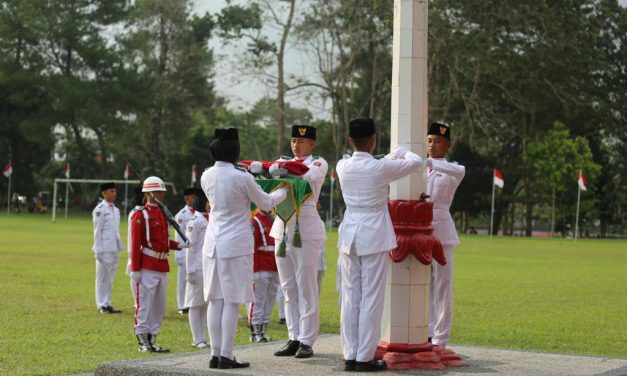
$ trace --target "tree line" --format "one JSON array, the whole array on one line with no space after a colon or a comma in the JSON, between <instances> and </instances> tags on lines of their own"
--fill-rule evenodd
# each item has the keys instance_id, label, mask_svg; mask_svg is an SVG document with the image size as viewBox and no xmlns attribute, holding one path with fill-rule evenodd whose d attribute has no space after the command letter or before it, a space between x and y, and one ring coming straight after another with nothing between
<instances>
[{"instance_id":1,"label":"tree line","mask_svg":"<svg viewBox=\"0 0 627 376\"><path fill-rule=\"evenodd\" d=\"M355 117L372 117L378 125L379 151L384 153L389 146L392 28L394 12L392 1L320 0L280 0L230 1L215 14L196 14L191 1L143 0L79 0L64 1L0 0L0 157L14 161L13 187L27 194L50 188L53 178L62 176L63 164L71 162L73 178L120 178L128 160L144 175L157 174L182 187L190 181L191 165L206 167L210 162L208 147L215 127L240 127L243 159L271 159L288 152L289 126L294 123L310 123L318 126L318 152L333 164L349 149L346 141L348 120ZM495 167L504 173L505 187L496 197L495 227L507 235L522 231L528 237L541 222L566 235L574 223L578 172L583 169L589 189L582 197L581 228L599 234L624 233L627 222L626 153L627 76L626 67L627 11L615 0L521 1L516 3L493 0L430 0L428 45L429 119L450 124L456 143L449 156L468 168L452 208L462 231L489 218L492 171ZM216 56L209 43L220 44L222 53L236 45L245 46L234 56L236 73L259 81L270 94L247 110L235 110L215 91ZM299 74L289 69L288 52L295 49L308 60L312 74ZM328 186L321 200L325 208L328 203Z\"/></svg>"}]
</instances>

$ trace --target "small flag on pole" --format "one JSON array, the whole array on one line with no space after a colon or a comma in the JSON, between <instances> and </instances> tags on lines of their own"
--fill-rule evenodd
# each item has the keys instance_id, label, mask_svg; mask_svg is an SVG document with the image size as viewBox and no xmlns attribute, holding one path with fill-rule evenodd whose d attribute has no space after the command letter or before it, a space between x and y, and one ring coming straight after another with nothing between
<instances>
[{"instance_id":1,"label":"small flag on pole","mask_svg":"<svg viewBox=\"0 0 627 376\"><path fill-rule=\"evenodd\" d=\"M70 177L70 163L67 163L64 167L64 175L68 180Z\"/></svg>"},{"instance_id":2,"label":"small flag on pole","mask_svg":"<svg viewBox=\"0 0 627 376\"><path fill-rule=\"evenodd\" d=\"M333 168L330 178L331 182L334 183L337 178L337 174L335 170Z\"/></svg>"},{"instance_id":3,"label":"small flag on pole","mask_svg":"<svg viewBox=\"0 0 627 376\"><path fill-rule=\"evenodd\" d=\"M502 175L500 171L496 169L494 169L493 178L493 184L501 189L504 188L504 180Z\"/></svg>"},{"instance_id":4,"label":"small flag on pole","mask_svg":"<svg viewBox=\"0 0 627 376\"><path fill-rule=\"evenodd\" d=\"M587 186L587 181L584 177L581 169L580 171L578 181L578 186L581 191L587 191L586 184Z\"/></svg>"},{"instance_id":5,"label":"small flag on pole","mask_svg":"<svg viewBox=\"0 0 627 376\"><path fill-rule=\"evenodd\" d=\"M128 180L130 176L131 172L130 167L131 166L127 163L124 170L123 178L126 180Z\"/></svg>"},{"instance_id":6,"label":"small flag on pole","mask_svg":"<svg viewBox=\"0 0 627 376\"><path fill-rule=\"evenodd\" d=\"M11 176L13 170L12 167L12 162L10 161L3 169L3 175L8 178L9 177Z\"/></svg>"},{"instance_id":7,"label":"small flag on pole","mask_svg":"<svg viewBox=\"0 0 627 376\"><path fill-rule=\"evenodd\" d=\"M198 172L197 166L195 165L193 165L192 168L191 183L193 184L197 182Z\"/></svg>"}]
</instances>

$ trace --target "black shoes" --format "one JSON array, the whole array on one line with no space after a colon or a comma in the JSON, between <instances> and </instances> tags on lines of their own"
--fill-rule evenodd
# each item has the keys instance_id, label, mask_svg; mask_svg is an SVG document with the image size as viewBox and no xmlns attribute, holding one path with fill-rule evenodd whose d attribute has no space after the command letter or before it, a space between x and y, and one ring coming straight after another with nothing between
<instances>
[{"instance_id":1,"label":"black shoes","mask_svg":"<svg viewBox=\"0 0 627 376\"><path fill-rule=\"evenodd\" d=\"M281 325L286 325L286 319L284 318L280 318L278 322Z\"/></svg>"},{"instance_id":2,"label":"black shoes","mask_svg":"<svg viewBox=\"0 0 627 376\"><path fill-rule=\"evenodd\" d=\"M357 372L371 372L382 371L387 369L387 364L385 361L381 360L371 360L373 361L366 362L362 362L356 361L355 363L354 370Z\"/></svg>"},{"instance_id":3,"label":"black shoes","mask_svg":"<svg viewBox=\"0 0 627 376\"><path fill-rule=\"evenodd\" d=\"M104 314L117 314L123 312L120 310L115 309L111 306L101 306L99 309L99 313Z\"/></svg>"},{"instance_id":4,"label":"black shoes","mask_svg":"<svg viewBox=\"0 0 627 376\"><path fill-rule=\"evenodd\" d=\"M292 356L296 355L297 351L298 351L301 344L299 341L293 340L288 340L287 344L283 346L280 350L275 352L274 355L277 356ZM313 352L312 350L312 354L313 356Z\"/></svg>"},{"instance_id":5,"label":"black shoes","mask_svg":"<svg viewBox=\"0 0 627 376\"><path fill-rule=\"evenodd\" d=\"M295 358L309 358L313 356L314 354L312 347L301 343L295 355Z\"/></svg>"},{"instance_id":6,"label":"black shoes","mask_svg":"<svg viewBox=\"0 0 627 376\"><path fill-rule=\"evenodd\" d=\"M354 371L355 369L356 360L345 360L345 365L344 370L347 371Z\"/></svg>"},{"instance_id":7,"label":"black shoes","mask_svg":"<svg viewBox=\"0 0 627 376\"><path fill-rule=\"evenodd\" d=\"M189 313L189 308L182 308L184 309L179 309L178 312L179 315L184 315Z\"/></svg>"},{"instance_id":8,"label":"black shoes","mask_svg":"<svg viewBox=\"0 0 627 376\"><path fill-rule=\"evenodd\" d=\"M234 358L233 360L220 356L218 361L218 365L217 368L222 369L242 368L246 368L250 366L250 362L239 362ZM210 369L211 367L211 360L210 362Z\"/></svg>"},{"instance_id":9,"label":"black shoes","mask_svg":"<svg viewBox=\"0 0 627 376\"><path fill-rule=\"evenodd\" d=\"M216 356L211 356L209 363L209 368L214 369L218 368L219 364L219 358Z\"/></svg>"}]
</instances>

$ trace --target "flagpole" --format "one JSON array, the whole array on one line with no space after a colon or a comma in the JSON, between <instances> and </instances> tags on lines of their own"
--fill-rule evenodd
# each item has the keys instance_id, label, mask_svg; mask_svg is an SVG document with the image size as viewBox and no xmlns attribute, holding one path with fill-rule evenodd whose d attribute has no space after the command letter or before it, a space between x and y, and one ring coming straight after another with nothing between
<instances>
[{"instance_id":1,"label":"flagpole","mask_svg":"<svg viewBox=\"0 0 627 376\"><path fill-rule=\"evenodd\" d=\"M65 220L67 220L68 203L69 187L69 182L66 182L66 186L65 201Z\"/></svg>"},{"instance_id":2,"label":"flagpole","mask_svg":"<svg viewBox=\"0 0 627 376\"><path fill-rule=\"evenodd\" d=\"M126 218L127 214L127 209L128 203L127 199L128 185L128 177L125 182L125 187L124 204L124 218Z\"/></svg>"},{"instance_id":3,"label":"flagpole","mask_svg":"<svg viewBox=\"0 0 627 376\"><path fill-rule=\"evenodd\" d=\"M579 218L580 200L581 190L578 186L577 210L576 208L576 221L574 238L576 242L578 235L578 224Z\"/></svg>"},{"instance_id":4,"label":"flagpole","mask_svg":"<svg viewBox=\"0 0 627 376\"><path fill-rule=\"evenodd\" d=\"M334 181L335 180L331 179L330 190L330 201L329 205L330 209L330 215L329 228L332 229L333 227L333 193Z\"/></svg>"},{"instance_id":5,"label":"flagpole","mask_svg":"<svg viewBox=\"0 0 627 376\"><path fill-rule=\"evenodd\" d=\"M490 238L492 238L493 234L493 222L495 202L495 189L494 178L493 176L492 188L492 192L491 209L490 228ZM494 172L493 170L493 174L494 176Z\"/></svg>"},{"instance_id":6,"label":"flagpole","mask_svg":"<svg viewBox=\"0 0 627 376\"><path fill-rule=\"evenodd\" d=\"M8 179L8 191L7 208L7 215L11 214L10 213L11 192L11 175L13 174L9 174Z\"/></svg>"}]
</instances>

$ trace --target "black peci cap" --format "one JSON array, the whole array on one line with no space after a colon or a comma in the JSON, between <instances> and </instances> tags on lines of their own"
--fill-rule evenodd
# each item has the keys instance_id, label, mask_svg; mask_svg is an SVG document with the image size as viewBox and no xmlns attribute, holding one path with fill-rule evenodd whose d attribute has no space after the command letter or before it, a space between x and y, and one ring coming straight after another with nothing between
<instances>
[{"instance_id":1,"label":"black peci cap","mask_svg":"<svg viewBox=\"0 0 627 376\"><path fill-rule=\"evenodd\" d=\"M293 125L292 128L292 138L306 138L314 140L316 140L316 128L312 126L308 125Z\"/></svg>"},{"instance_id":2,"label":"black peci cap","mask_svg":"<svg viewBox=\"0 0 627 376\"><path fill-rule=\"evenodd\" d=\"M364 138L375 134L375 129L373 120L368 118L363 119L354 119L350 121L349 128L349 136L354 139Z\"/></svg>"},{"instance_id":3,"label":"black peci cap","mask_svg":"<svg viewBox=\"0 0 627 376\"><path fill-rule=\"evenodd\" d=\"M109 183L104 183L100 185L100 188L101 192L111 189L115 189L116 187L115 183L111 182L107 182Z\"/></svg>"},{"instance_id":4,"label":"black peci cap","mask_svg":"<svg viewBox=\"0 0 627 376\"><path fill-rule=\"evenodd\" d=\"M442 136L450 140L450 127L444 124L443 124L435 122L430 125L430 126L428 130L427 135L437 135Z\"/></svg>"}]
</instances>

